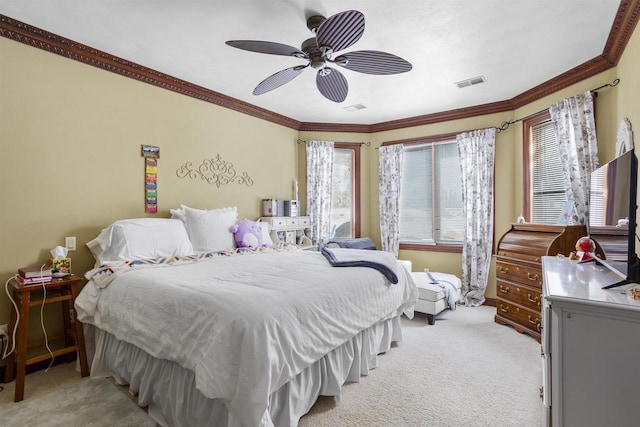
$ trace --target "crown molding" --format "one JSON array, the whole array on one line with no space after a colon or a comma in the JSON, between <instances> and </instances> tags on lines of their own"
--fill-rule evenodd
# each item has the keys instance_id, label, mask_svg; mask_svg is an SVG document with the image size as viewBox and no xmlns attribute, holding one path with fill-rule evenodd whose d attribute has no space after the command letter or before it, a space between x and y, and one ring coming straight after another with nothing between
<instances>
[{"instance_id":1,"label":"crown molding","mask_svg":"<svg viewBox=\"0 0 640 427\"><path fill-rule=\"evenodd\" d=\"M506 100L368 125L350 124L301 122L225 95L151 69L65 38L0 14L0 36L111 72L162 88L300 131L371 133L425 125L508 111L521 107L611 68L616 66L640 18L640 0L622 0L619 7L602 54L510 99Z\"/></svg>"},{"instance_id":2,"label":"crown molding","mask_svg":"<svg viewBox=\"0 0 640 427\"><path fill-rule=\"evenodd\" d=\"M300 127L298 131L311 131L334 132L366 133L371 133L372 125L362 124L351 124L329 123L323 123L303 122Z\"/></svg>"},{"instance_id":3,"label":"crown molding","mask_svg":"<svg viewBox=\"0 0 640 427\"><path fill-rule=\"evenodd\" d=\"M82 44L0 14L0 36L34 47L111 72L200 100L294 129L299 129L301 122L225 95L168 75Z\"/></svg>"},{"instance_id":4,"label":"crown molding","mask_svg":"<svg viewBox=\"0 0 640 427\"><path fill-rule=\"evenodd\" d=\"M616 65L620 59L627 44L632 34L640 19L640 0L622 0L613 23L610 33L604 48L602 56L606 58L611 64Z\"/></svg>"},{"instance_id":5,"label":"crown molding","mask_svg":"<svg viewBox=\"0 0 640 427\"><path fill-rule=\"evenodd\" d=\"M473 106L430 114L412 117L398 120L379 123L371 126L373 132L378 132L431 124L467 118L476 116L509 111L513 109L511 102L507 100Z\"/></svg>"},{"instance_id":6,"label":"crown molding","mask_svg":"<svg viewBox=\"0 0 640 427\"><path fill-rule=\"evenodd\" d=\"M511 99L514 108L519 108L553 93L570 86L604 71L614 66L611 62L601 55L575 67Z\"/></svg>"}]
</instances>

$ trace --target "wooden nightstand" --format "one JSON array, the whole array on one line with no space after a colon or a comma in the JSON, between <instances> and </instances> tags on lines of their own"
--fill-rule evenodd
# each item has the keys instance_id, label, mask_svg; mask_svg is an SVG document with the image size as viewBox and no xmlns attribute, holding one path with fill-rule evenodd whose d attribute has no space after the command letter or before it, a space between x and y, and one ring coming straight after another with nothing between
<instances>
[{"instance_id":1,"label":"wooden nightstand","mask_svg":"<svg viewBox=\"0 0 640 427\"><path fill-rule=\"evenodd\" d=\"M24 399L25 366L45 360L52 356L47 352L27 359L27 335L29 319L29 308L42 305L43 284L20 285L14 277L9 283L9 288L12 292L12 296L18 307L19 317L15 351L7 357L5 376L5 383L14 380L14 362L15 364L15 403ZM78 285L83 281L80 277L72 275L63 279L54 279L50 282L44 283L46 290L45 304L60 302L62 307L62 317L64 328L64 348L53 351L54 357L78 351L82 377L88 376L89 372L85 348L85 344L82 324L77 319L73 304L78 294ZM15 307L12 305L9 329L9 347L12 347L12 333L18 318ZM32 293L41 298L32 301Z\"/></svg>"}]
</instances>

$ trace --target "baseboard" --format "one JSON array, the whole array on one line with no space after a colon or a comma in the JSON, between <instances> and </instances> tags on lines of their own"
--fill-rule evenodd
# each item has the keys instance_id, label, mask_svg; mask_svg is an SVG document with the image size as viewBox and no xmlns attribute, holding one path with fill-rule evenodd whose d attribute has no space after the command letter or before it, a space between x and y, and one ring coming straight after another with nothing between
<instances>
[{"instance_id":1,"label":"baseboard","mask_svg":"<svg viewBox=\"0 0 640 427\"><path fill-rule=\"evenodd\" d=\"M27 375L37 371L47 369L52 361L49 359L34 363L30 365L26 366L25 370ZM63 363L69 363L70 361L67 354L61 356L55 357L52 366L54 366ZM5 378L6 366L0 366L0 383L5 383ZM73 362L76 358L76 355L74 353L72 360ZM15 374L15 367L14 372Z\"/></svg>"},{"instance_id":2,"label":"baseboard","mask_svg":"<svg viewBox=\"0 0 640 427\"><path fill-rule=\"evenodd\" d=\"M497 300L494 298L485 298L485 300L483 304L484 305L495 307L497 307Z\"/></svg>"}]
</instances>

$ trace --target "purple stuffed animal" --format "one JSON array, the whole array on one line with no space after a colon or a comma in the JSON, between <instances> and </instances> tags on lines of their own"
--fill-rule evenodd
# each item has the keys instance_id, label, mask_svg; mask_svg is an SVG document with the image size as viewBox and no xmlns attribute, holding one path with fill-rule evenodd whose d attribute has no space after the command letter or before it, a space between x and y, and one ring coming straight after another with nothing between
<instances>
[{"instance_id":1,"label":"purple stuffed animal","mask_svg":"<svg viewBox=\"0 0 640 427\"><path fill-rule=\"evenodd\" d=\"M266 246L262 238L262 228L254 221L249 220L245 218L238 222L238 223L231 227L230 231L234 233L234 238L238 247L245 247L252 248Z\"/></svg>"}]
</instances>

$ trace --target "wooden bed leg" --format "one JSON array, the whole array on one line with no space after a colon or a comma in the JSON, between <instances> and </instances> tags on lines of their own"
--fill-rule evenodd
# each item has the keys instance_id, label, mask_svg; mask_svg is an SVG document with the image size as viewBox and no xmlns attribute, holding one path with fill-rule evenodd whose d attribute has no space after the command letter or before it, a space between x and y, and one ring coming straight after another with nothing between
<instances>
[{"instance_id":1,"label":"wooden bed leg","mask_svg":"<svg viewBox=\"0 0 640 427\"><path fill-rule=\"evenodd\" d=\"M435 315L431 314L427 314L427 318L429 326L430 325L434 325L435 321Z\"/></svg>"}]
</instances>

